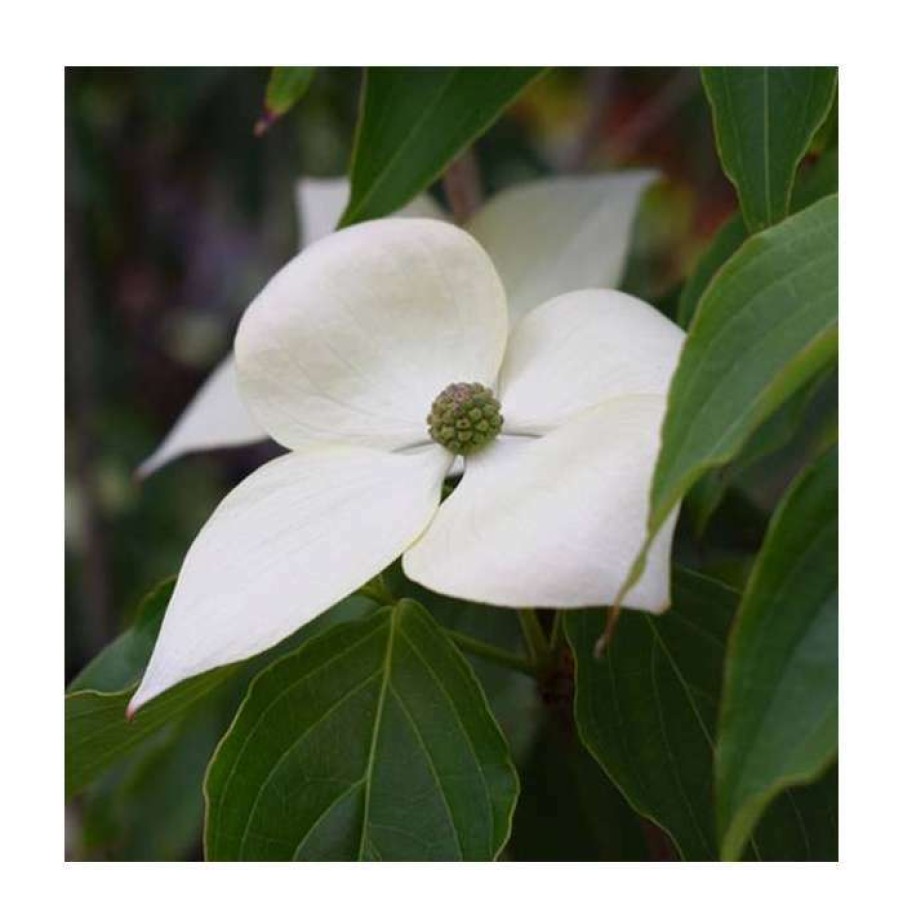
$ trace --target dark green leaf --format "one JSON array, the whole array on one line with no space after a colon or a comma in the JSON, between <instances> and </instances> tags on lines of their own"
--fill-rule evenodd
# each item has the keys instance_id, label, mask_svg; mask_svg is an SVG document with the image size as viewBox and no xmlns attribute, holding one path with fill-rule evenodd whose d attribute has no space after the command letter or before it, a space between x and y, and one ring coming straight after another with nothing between
<instances>
[{"instance_id":1,"label":"dark green leaf","mask_svg":"<svg viewBox=\"0 0 903 903\"><path fill-rule=\"evenodd\" d=\"M821 449L805 447L812 443L811 431L824 429L827 413L823 409L827 399L836 413L836 368L820 376L798 391L764 422L750 437L737 457L725 466L708 472L694 486L684 501L697 539L702 537L714 513L730 488L739 487L749 495L751 501L770 511L772 506L762 497L764 487L758 485L762 480L756 478L760 469L766 470L768 482L789 481L785 474L794 475L816 455L821 454Z\"/></svg>"},{"instance_id":2,"label":"dark green leaf","mask_svg":"<svg viewBox=\"0 0 903 903\"><path fill-rule=\"evenodd\" d=\"M132 686L140 679L152 651L164 614L175 584L175 576L163 581L142 599L138 607L134 624L106 647L77 675L67 688L69 692L88 689L100 692L115 692Z\"/></svg>"},{"instance_id":3,"label":"dark green leaf","mask_svg":"<svg viewBox=\"0 0 903 903\"><path fill-rule=\"evenodd\" d=\"M678 302L677 321L683 328L688 328L696 311L700 299L719 269L730 259L748 237L747 229L739 214L733 214L721 225L700 257L693 271L685 283ZM827 151L807 169L802 170L794 186L790 210L795 213L838 191L838 154L836 148Z\"/></svg>"},{"instance_id":4,"label":"dark green leaf","mask_svg":"<svg viewBox=\"0 0 903 903\"><path fill-rule=\"evenodd\" d=\"M114 693L81 690L67 695L65 706L65 779L67 796L79 791L111 766L135 749L165 725L174 721L223 684L227 677L235 673L236 666L229 666L185 681L141 709L131 721L126 720L126 707L135 687Z\"/></svg>"},{"instance_id":5,"label":"dark green leaf","mask_svg":"<svg viewBox=\"0 0 903 903\"><path fill-rule=\"evenodd\" d=\"M714 801L714 741L727 634L737 605L737 594L724 584L679 568L673 575L672 608L661 617L633 611L622 612L615 637L600 660L593 655L595 640L604 625L604 610L571 611L566 617L566 629L576 660L575 716L581 740L638 813L664 828L686 860L717 859ZM750 857L764 859L805 858L807 843L815 859L829 858L830 829L819 823L830 806L824 794L812 794L812 805L800 803L809 798L798 789L777 798L754 836Z\"/></svg>"},{"instance_id":6,"label":"dark green leaf","mask_svg":"<svg viewBox=\"0 0 903 903\"><path fill-rule=\"evenodd\" d=\"M671 386L661 448L653 481L650 536L654 535L674 506L704 472L731 459L741 450L753 431L813 376L837 358L837 266L838 244L837 197L832 195L751 239L720 269L701 300Z\"/></svg>"},{"instance_id":7,"label":"dark green leaf","mask_svg":"<svg viewBox=\"0 0 903 903\"><path fill-rule=\"evenodd\" d=\"M376 603L359 597L350 597L303 628L274 649L245 663L226 666L184 681L141 708L131 721L125 719L126 708L149 658L174 582L167 581L151 593L140 607L136 625L104 650L75 680L65 700L65 779L67 796L79 791L118 761L125 757L165 725L174 722L232 678L245 681L274 657L328 626L372 611Z\"/></svg>"},{"instance_id":8,"label":"dark green leaf","mask_svg":"<svg viewBox=\"0 0 903 903\"><path fill-rule=\"evenodd\" d=\"M508 854L512 859L523 861L636 861L649 859L641 822L603 771L573 735L550 721L542 732L522 773L522 782Z\"/></svg>"},{"instance_id":9,"label":"dark green leaf","mask_svg":"<svg viewBox=\"0 0 903 903\"><path fill-rule=\"evenodd\" d=\"M329 859L454 860L494 859L508 838L517 790L517 778L503 737L468 664L421 605L406 601L379 611L364 621L338 627L312 640L259 675L211 764L206 783L208 806L206 845L209 860Z\"/></svg>"},{"instance_id":10,"label":"dark green leaf","mask_svg":"<svg viewBox=\"0 0 903 903\"><path fill-rule=\"evenodd\" d=\"M730 642L716 756L718 824L723 858L738 859L754 825L768 802L785 786L813 780L837 753L837 532L837 454L834 448L796 482L774 516L764 544L744 594Z\"/></svg>"},{"instance_id":11,"label":"dark green leaf","mask_svg":"<svg viewBox=\"0 0 903 903\"><path fill-rule=\"evenodd\" d=\"M228 725L222 706L207 705L197 709L188 717L159 731L130 756L95 782L82 798L86 852L89 857L133 861L151 861L184 859L200 848L204 807L202 787L206 767L220 736Z\"/></svg>"},{"instance_id":12,"label":"dark green leaf","mask_svg":"<svg viewBox=\"0 0 903 903\"><path fill-rule=\"evenodd\" d=\"M632 611L623 611L613 641L600 660L592 655L595 642L605 624L604 610L570 611L566 617L566 631L574 652L576 664L575 718L584 744L637 811L667 831L686 860L717 859L712 798L713 742L725 638L734 609L736 595L729 587L690 572L675 571L672 610L659 617Z\"/></svg>"},{"instance_id":13,"label":"dark green leaf","mask_svg":"<svg viewBox=\"0 0 903 903\"><path fill-rule=\"evenodd\" d=\"M831 109L836 87L837 74L834 68L776 67L703 68L702 79L712 109L716 141L724 170L736 187L744 219L750 231L754 232L779 222L787 215L796 171L816 133Z\"/></svg>"},{"instance_id":14,"label":"dark green leaf","mask_svg":"<svg viewBox=\"0 0 903 903\"><path fill-rule=\"evenodd\" d=\"M817 782L785 791L772 802L759 822L753 838L747 848L745 859L767 861L836 861L838 857L838 777L836 764Z\"/></svg>"},{"instance_id":15,"label":"dark green leaf","mask_svg":"<svg viewBox=\"0 0 903 903\"><path fill-rule=\"evenodd\" d=\"M304 96L313 80L316 71L315 67L273 67L265 92L264 113L254 128L257 135L261 134L277 119L286 113Z\"/></svg>"},{"instance_id":16,"label":"dark green leaf","mask_svg":"<svg viewBox=\"0 0 903 903\"><path fill-rule=\"evenodd\" d=\"M390 587L397 598L411 598L421 603L444 628L469 636L519 655L526 656L519 619L513 610L444 597L409 580L398 563L386 572ZM492 711L507 739L513 759L519 765L525 760L540 728L543 713L535 679L471 654L465 654L479 679Z\"/></svg>"},{"instance_id":17,"label":"dark green leaf","mask_svg":"<svg viewBox=\"0 0 903 903\"><path fill-rule=\"evenodd\" d=\"M386 68L367 69L351 167L351 196L341 221L342 226L389 214L404 205L436 179L452 160L491 125L515 98L543 70L536 68Z\"/></svg>"}]
</instances>

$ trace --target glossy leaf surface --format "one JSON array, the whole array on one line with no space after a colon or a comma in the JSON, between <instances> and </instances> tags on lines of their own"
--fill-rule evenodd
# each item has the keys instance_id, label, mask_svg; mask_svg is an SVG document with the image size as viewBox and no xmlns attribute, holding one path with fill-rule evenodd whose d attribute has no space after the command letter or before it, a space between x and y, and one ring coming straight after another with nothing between
<instances>
[{"instance_id":1,"label":"glossy leaf surface","mask_svg":"<svg viewBox=\"0 0 903 903\"><path fill-rule=\"evenodd\" d=\"M838 212L836 195L824 199L769 230L754 236L720 269L701 300L671 386L661 448L653 481L650 535L655 533L672 509L702 473L733 458L760 424L814 375L837 358L837 292Z\"/></svg>"},{"instance_id":2,"label":"glossy leaf surface","mask_svg":"<svg viewBox=\"0 0 903 903\"><path fill-rule=\"evenodd\" d=\"M206 783L208 802L205 851L212 860L379 860L475 860L495 858L508 838L518 780L503 737L468 664L422 607L406 600L363 621L332 629L274 664L257 678L211 764Z\"/></svg>"},{"instance_id":3,"label":"glossy leaf surface","mask_svg":"<svg viewBox=\"0 0 903 903\"><path fill-rule=\"evenodd\" d=\"M79 791L117 762L125 758L163 727L176 722L232 679L244 682L273 658L330 625L369 613L376 604L361 597L349 597L272 650L249 661L213 670L181 683L140 709L132 720L126 719L126 709L150 655L174 583L171 579L160 585L141 603L135 625L98 655L71 684L65 700L65 779L67 796Z\"/></svg>"},{"instance_id":4,"label":"glossy leaf surface","mask_svg":"<svg viewBox=\"0 0 903 903\"><path fill-rule=\"evenodd\" d=\"M703 68L702 79L712 109L717 146L724 170L735 186L747 227L754 232L779 222L787 215L796 172L816 133L830 111L836 88L837 72L832 68L778 67Z\"/></svg>"},{"instance_id":5,"label":"glossy leaf surface","mask_svg":"<svg viewBox=\"0 0 903 903\"><path fill-rule=\"evenodd\" d=\"M378 67L367 69L351 167L351 198L340 223L345 225L386 215L398 209L431 184L454 158L489 127L525 87L541 73L542 69L505 67L417 68Z\"/></svg>"},{"instance_id":6,"label":"glossy leaf surface","mask_svg":"<svg viewBox=\"0 0 903 903\"><path fill-rule=\"evenodd\" d=\"M836 755L838 706L838 628L837 585L838 563L838 470L836 448L826 454L795 483L775 515L742 600L730 642L716 756L718 820L723 857L737 858L763 809L782 787L814 779Z\"/></svg>"}]
</instances>

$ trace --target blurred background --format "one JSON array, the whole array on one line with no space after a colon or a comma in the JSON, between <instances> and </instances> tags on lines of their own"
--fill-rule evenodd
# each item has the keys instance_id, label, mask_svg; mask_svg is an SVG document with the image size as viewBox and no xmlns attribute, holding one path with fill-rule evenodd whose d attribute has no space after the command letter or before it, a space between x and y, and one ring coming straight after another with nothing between
<instances>
[{"instance_id":1,"label":"blurred background","mask_svg":"<svg viewBox=\"0 0 903 903\"><path fill-rule=\"evenodd\" d=\"M259 446L185 457L140 483L133 477L135 467L153 451L213 367L228 350L240 314L268 278L296 251L297 233L293 186L297 177L344 174L349 160L361 75L360 69L321 69L299 106L256 138L268 73L266 69L154 69L67 69L66 77L66 682L128 623L142 594L177 570L189 543L226 491L270 453ZM622 287L672 314L684 279L713 231L735 210L734 194L718 166L708 110L696 69L557 69L537 81L475 147L485 194L548 172L595 172L630 166L655 166L665 177L646 197L636 223L632 254ZM101 857L113 834L123 843L122 825L104 832L105 816L90 814L78 834L76 855ZM124 852L140 859L140 844Z\"/></svg>"}]
</instances>

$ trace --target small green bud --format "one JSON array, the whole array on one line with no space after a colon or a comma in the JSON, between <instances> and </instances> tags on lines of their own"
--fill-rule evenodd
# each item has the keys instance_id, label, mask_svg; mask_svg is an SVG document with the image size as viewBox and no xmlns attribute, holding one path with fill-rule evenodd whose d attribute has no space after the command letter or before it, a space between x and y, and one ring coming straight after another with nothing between
<instances>
[{"instance_id":1,"label":"small green bud","mask_svg":"<svg viewBox=\"0 0 903 903\"><path fill-rule=\"evenodd\" d=\"M431 438L456 454L468 455L484 447L500 433L503 422L499 403L488 388L478 383L453 383L444 389L434 400L427 421Z\"/></svg>"}]
</instances>

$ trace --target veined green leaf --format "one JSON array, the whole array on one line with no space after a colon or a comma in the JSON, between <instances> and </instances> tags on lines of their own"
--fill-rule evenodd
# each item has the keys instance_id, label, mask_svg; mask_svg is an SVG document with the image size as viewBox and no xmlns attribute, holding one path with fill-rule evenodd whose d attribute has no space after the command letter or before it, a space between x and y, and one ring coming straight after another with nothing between
<instances>
[{"instance_id":1,"label":"veined green leaf","mask_svg":"<svg viewBox=\"0 0 903 903\"><path fill-rule=\"evenodd\" d=\"M779 222L787 215L796 172L817 131L830 112L836 88L837 72L832 68L776 67L703 68L702 79L712 109L717 146L724 170L736 187L744 219L750 231L754 232Z\"/></svg>"},{"instance_id":2,"label":"veined green leaf","mask_svg":"<svg viewBox=\"0 0 903 903\"><path fill-rule=\"evenodd\" d=\"M442 596L412 581L404 574L399 561L386 573L387 585L396 598L411 598L422 604L443 629L468 636L526 658L528 654L524 647L522 630L516 612L510 609L478 604ZM527 756L540 728L543 712L534 677L505 667L472 654L465 654L483 689L493 714L506 737L514 761L519 767Z\"/></svg>"},{"instance_id":3,"label":"veined green leaf","mask_svg":"<svg viewBox=\"0 0 903 903\"><path fill-rule=\"evenodd\" d=\"M487 860L495 858L508 838L518 784L507 746L467 662L419 604L406 600L365 620L331 629L260 673L211 763L206 782L207 799L206 850L210 860L425 860Z\"/></svg>"},{"instance_id":4,"label":"veined green leaf","mask_svg":"<svg viewBox=\"0 0 903 903\"><path fill-rule=\"evenodd\" d=\"M126 708L134 688L115 693L81 690L67 695L65 707L65 779L67 796L80 790L161 728L185 713L223 683L236 666L229 666L186 681L147 705L130 722L125 717Z\"/></svg>"},{"instance_id":5,"label":"veined green leaf","mask_svg":"<svg viewBox=\"0 0 903 903\"><path fill-rule=\"evenodd\" d=\"M564 622L576 661L575 717L582 742L638 813L663 827L685 860L709 860L718 858L714 805L714 745L727 635L737 604L737 593L727 586L702 575L677 568L673 578L673 607L660 617L626 609L621 615L616 635L600 660L593 655L595 641L605 622L604 610L569 611ZM752 838L749 859L811 858L830 859L836 846L836 793L799 787L776 798Z\"/></svg>"},{"instance_id":6,"label":"veined green leaf","mask_svg":"<svg viewBox=\"0 0 903 903\"><path fill-rule=\"evenodd\" d=\"M621 615L615 637L600 660L592 652L607 615L601 610L572 611L566 615L566 630L576 661L575 716L582 741L637 811L666 830L686 860L710 860L718 858L712 807L714 735L725 639L735 607L736 594L725 585L688 571L674 571L671 609L662 617L626 610Z\"/></svg>"},{"instance_id":7,"label":"veined green leaf","mask_svg":"<svg viewBox=\"0 0 903 903\"><path fill-rule=\"evenodd\" d=\"M672 509L702 473L735 457L755 429L816 373L837 358L837 293L838 207L836 195L826 198L774 227L749 239L718 273L701 300L670 388L669 403L653 484L649 536L654 535Z\"/></svg>"},{"instance_id":8,"label":"veined green leaf","mask_svg":"<svg viewBox=\"0 0 903 903\"><path fill-rule=\"evenodd\" d=\"M838 664L837 660L838 478L836 447L813 465L791 488L775 515L743 597L730 642L716 755L716 800L722 857L738 859L751 831L768 802L785 786L809 781L822 772L837 753Z\"/></svg>"},{"instance_id":9,"label":"veined green leaf","mask_svg":"<svg viewBox=\"0 0 903 903\"><path fill-rule=\"evenodd\" d=\"M202 786L205 769L219 739L228 725L227 705L201 705L187 717L160 730L138 749L93 783L80 800L84 829L85 851L89 858L101 858L125 861L154 861L183 859L196 849L202 834L204 808Z\"/></svg>"},{"instance_id":10,"label":"veined green leaf","mask_svg":"<svg viewBox=\"0 0 903 903\"><path fill-rule=\"evenodd\" d=\"M246 680L264 665L305 639L328 626L372 611L376 603L361 597L349 597L270 651L247 662L222 667L182 682L140 709L131 721L126 719L126 708L150 656L175 580L168 580L158 587L141 603L135 625L99 654L73 682L65 700L65 780L67 796L79 791L113 765L127 756L165 725L175 722L231 679Z\"/></svg>"},{"instance_id":11,"label":"veined green leaf","mask_svg":"<svg viewBox=\"0 0 903 903\"><path fill-rule=\"evenodd\" d=\"M814 783L786 790L770 804L757 826L743 858L749 861L838 861L838 770L835 764L825 775Z\"/></svg>"},{"instance_id":12,"label":"veined green leaf","mask_svg":"<svg viewBox=\"0 0 903 903\"><path fill-rule=\"evenodd\" d=\"M685 284L678 301L677 322L684 328L688 328L696 311L700 299L719 269L728 261L747 239L748 232L741 216L735 213L721 225L700 257ZM801 173L794 186L790 209L794 214L821 199L838 192L838 151L834 148L825 151L815 163Z\"/></svg>"},{"instance_id":13,"label":"veined green leaf","mask_svg":"<svg viewBox=\"0 0 903 903\"><path fill-rule=\"evenodd\" d=\"M488 128L525 87L543 71L539 68L481 67L445 68L381 68L369 68L366 73L351 165L351 196L341 221L343 226L389 214L401 207L432 183L455 157Z\"/></svg>"},{"instance_id":14,"label":"veined green leaf","mask_svg":"<svg viewBox=\"0 0 903 903\"><path fill-rule=\"evenodd\" d=\"M781 480L790 466L794 474L825 450L820 434L830 427L836 417L837 369L833 368L819 375L793 395L752 434L739 454L729 463L706 473L692 488L684 501L696 537L701 538L708 526L709 522L731 487L744 492L753 503L767 511L772 509L774 503L761 498L762 492L757 485L765 479L759 472L767 473L769 483Z\"/></svg>"}]
</instances>

